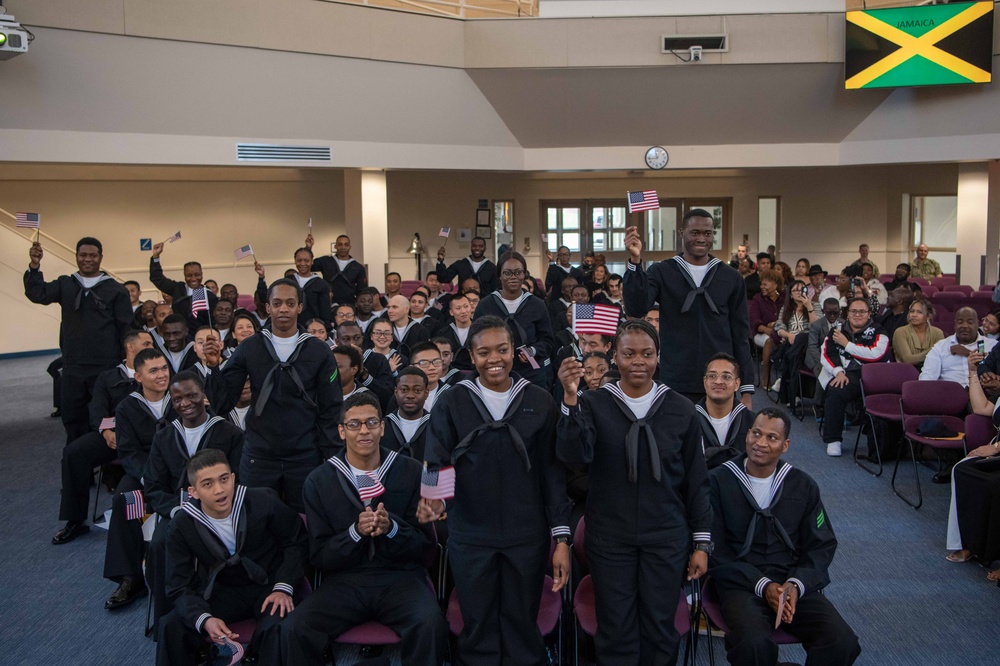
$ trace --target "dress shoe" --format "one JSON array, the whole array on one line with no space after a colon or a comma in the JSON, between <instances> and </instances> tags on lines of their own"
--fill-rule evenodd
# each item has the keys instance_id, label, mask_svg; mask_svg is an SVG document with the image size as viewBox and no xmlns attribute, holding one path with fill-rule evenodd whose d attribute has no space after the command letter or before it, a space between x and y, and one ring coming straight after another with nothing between
<instances>
[{"instance_id":1,"label":"dress shoe","mask_svg":"<svg viewBox=\"0 0 1000 666\"><path fill-rule=\"evenodd\" d=\"M104 607L108 610L113 610L127 606L139 598L146 595L148 591L143 580L139 577L133 576L126 576L106 602Z\"/></svg>"},{"instance_id":2,"label":"dress shoe","mask_svg":"<svg viewBox=\"0 0 1000 666\"><path fill-rule=\"evenodd\" d=\"M932 482L936 484L949 484L951 480L951 469L943 470L936 472L932 479Z\"/></svg>"},{"instance_id":3,"label":"dress shoe","mask_svg":"<svg viewBox=\"0 0 1000 666\"><path fill-rule=\"evenodd\" d=\"M53 545L62 545L70 542L79 536L90 532L90 527L84 523L77 521L68 521L65 526L56 533L51 541Z\"/></svg>"},{"instance_id":4,"label":"dress shoe","mask_svg":"<svg viewBox=\"0 0 1000 666\"><path fill-rule=\"evenodd\" d=\"M50 418L54 418L61 417L61 409L57 408L52 412L50 414Z\"/></svg>"}]
</instances>

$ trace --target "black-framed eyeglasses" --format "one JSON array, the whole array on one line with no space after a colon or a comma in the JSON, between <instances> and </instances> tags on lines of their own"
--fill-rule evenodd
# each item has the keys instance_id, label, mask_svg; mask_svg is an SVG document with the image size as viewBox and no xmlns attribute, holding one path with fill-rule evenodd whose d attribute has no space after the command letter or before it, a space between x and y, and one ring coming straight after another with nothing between
<instances>
[{"instance_id":1,"label":"black-framed eyeglasses","mask_svg":"<svg viewBox=\"0 0 1000 666\"><path fill-rule=\"evenodd\" d=\"M500 275L504 278L509 278L513 277L518 278L523 278L526 274L524 270L518 269L513 271L509 270L502 270Z\"/></svg>"},{"instance_id":2,"label":"black-framed eyeglasses","mask_svg":"<svg viewBox=\"0 0 1000 666\"><path fill-rule=\"evenodd\" d=\"M342 424L348 431L359 431L362 425L366 426L368 430L374 430L382 426L382 419L373 417L363 421L354 419L347 421Z\"/></svg>"},{"instance_id":3,"label":"black-framed eyeglasses","mask_svg":"<svg viewBox=\"0 0 1000 666\"><path fill-rule=\"evenodd\" d=\"M422 369L430 367L440 367L443 365L443 361L440 359L435 359L431 360L427 359L422 360L413 362L412 364Z\"/></svg>"}]
</instances>

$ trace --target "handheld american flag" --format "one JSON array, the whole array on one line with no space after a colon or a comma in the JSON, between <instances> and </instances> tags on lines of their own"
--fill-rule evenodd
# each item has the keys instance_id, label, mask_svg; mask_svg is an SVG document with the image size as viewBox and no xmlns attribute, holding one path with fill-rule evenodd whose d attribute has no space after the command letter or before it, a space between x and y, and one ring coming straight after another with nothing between
<instances>
[{"instance_id":1,"label":"handheld american flag","mask_svg":"<svg viewBox=\"0 0 1000 666\"><path fill-rule=\"evenodd\" d=\"M209 307L206 288L204 286L193 289L191 298L191 315L196 317L202 311L207 312L209 311Z\"/></svg>"},{"instance_id":2,"label":"handheld american flag","mask_svg":"<svg viewBox=\"0 0 1000 666\"><path fill-rule=\"evenodd\" d=\"M425 467L422 474L420 493L422 498L434 500L446 500L454 497L455 491L455 472L454 467L449 466L435 470L429 470Z\"/></svg>"},{"instance_id":3,"label":"handheld american flag","mask_svg":"<svg viewBox=\"0 0 1000 666\"><path fill-rule=\"evenodd\" d=\"M575 335L584 334L602 334L612 336L616 335L619 319L619 309L613 306L601 304L573 304L573 313L572 330Z\"/></svg>"},{"instance_id":4,"label":"handheld american flag","mask_svg":"<svg viewBox=\"0 0 1000 666\"><path fill-rule=\"evenodd\" d=\"M247 245L241 247L234 251L235 259L238 261L246 257L254 255L251 245L247 243Z\"/></svg>"},{"instance_id":5,"label":"handheld american flag","mask_svg":"<svg viewBox=\"0 0 1000 666\"><path fill-rule=\"evenodd\" d=\"M448 238L450 235L450 227L441 227L438 236Z\"/></svg>"},{"instance_id":6,"label":"handheld american flag","mask_svg":"<svg viewBox=\"0 0 1000 666\"><path fill-rule=\"evenodd\" d=\"M40 227L40 214L34 213L17 212L15 216L16 223L15 227L39 229Z\"/></svg>"},{"instance_id":7,"label":"handheld american flag","mask_svg":"<svg viewBox=\"0 0 1000 666\"><path fill-rule=\"evenodd\" d=\"M386 492L384 487L374 473L367 472L361 475L356 475L355 480L360 499L363 501L368 501Z\"/></svg>"},{"instance_id":8,"label":"handheld american flag","mask_svg":"<svg viewBox=\"0 0 1000 666\"><path fill-rule=\"evenodd\" d=\"M645 191L629 192L627 194L629 213L651 210L657 210L659 207L659 201L658 196L655 190L649 190Z\"/></svg>"},{"instance_id":9,"label":"handheld american flag","mask_svg":"<svg viewBox=\"0 0 1000 666\"><path fill-rule=\"evenodd\" d=\"M124 494L126 506L126 520L142 520L145 516L144 496L141 490L135 490Z\"/></svg>"},{"instance_id":10,"label":"handheld american flag","mask_svg":"<svg viewBox=\"0 0 1000 666\"><path fill-rule=\"evenodd\" d=\"M106 417L102 419L99 425L99 431L102 432L105 430L114 430L116 426L115 425L115 417Z\"/></svg>"},{"instance_id":11,"label":"handheld american flag","mask_svg":"<svg viewBox=\"0 0 1000 666\"><path fill-rule=\"evenodd\" d=\"M181 238L181 231L177 231L177 232L168 238L165 242L173 243Z\"/></svg>"}]
</instances>

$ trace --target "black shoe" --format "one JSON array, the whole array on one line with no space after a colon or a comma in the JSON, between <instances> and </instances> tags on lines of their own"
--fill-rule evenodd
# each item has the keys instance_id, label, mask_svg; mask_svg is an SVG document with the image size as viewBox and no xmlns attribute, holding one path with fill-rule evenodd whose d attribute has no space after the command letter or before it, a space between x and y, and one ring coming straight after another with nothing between
<instances>
[{"instance_id":1,"label":"black shoe","mask_svg":"<svg viewBox=\"0 0 1000 666\"><path fill-rule=\"evenodd\" d=\"M141 577L133 576L126 576L106 602L104 607L108 610L115 610L126 606L138 599L146 595L148 591Z\"/></svg>"},{"instance_id":2,"label":"black shoe","mask_svg":"<svg viewBox=\"0 0 1000 666\"><path fill-rule=\"evenodd\" d=\"M949 484L951 480L951 470L949 469L947 470L942 470L936 473L932 478L932 482L936 484Z\"/></svg>"},{"instance_id":3,"label":"black shoe","mask_svg":"<svg viewBox=\"0 0 1000 666\"><path fill-rule=\"evenodd\" d=\"M54 418L61 417L61 409L57 408L52 412L50 414L50 418Z\"/></svg>"},{"instance_id":4,"label":"black shoe","mask_svg":"<svg viewBox=\"0 0 1000 666\"><path fill-rule=\"evenodd\" d=\"M90 531L90 527L84 523L77 521L68 521L64 527L55 534L51 541L52 545L62 545L71 542L76 538Z\"/></svg>"}]
</instances>

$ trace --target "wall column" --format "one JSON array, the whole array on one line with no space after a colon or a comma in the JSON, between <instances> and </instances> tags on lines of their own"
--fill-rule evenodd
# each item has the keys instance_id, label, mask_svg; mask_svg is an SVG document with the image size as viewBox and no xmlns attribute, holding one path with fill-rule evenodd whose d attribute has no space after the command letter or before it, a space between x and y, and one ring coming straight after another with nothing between
<instances>
[{"instance_id":1,"label":"wall column","mask_svg":"<svg viewBox=\"0 0 1000 666\"><path fill-rule=\"evenodd\" d=\"M367 267L369 284L384 292L385 268L389 260L388 239L387 190L385 172L381 170L368 170L348 169L344 171L346 232L352 243L352 255L363 262Z\"/></svg>"},{"instance_id":2,"label":"wall column","mask_svg":"<svg viewBox=\"0 0 1000 666\"><path fill-rule=\"evenodd\" d=\"M960 274L956 276L959 284L979 286L981 277L981 256L987 253L987 223L990 194L990 171L988 163L979 162L959 165L957 204L957 245L956 252L961 258Z\"/></svg>"}]
</instances>

